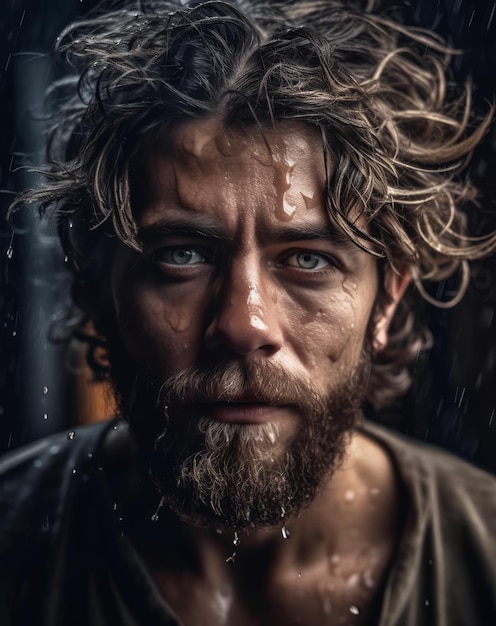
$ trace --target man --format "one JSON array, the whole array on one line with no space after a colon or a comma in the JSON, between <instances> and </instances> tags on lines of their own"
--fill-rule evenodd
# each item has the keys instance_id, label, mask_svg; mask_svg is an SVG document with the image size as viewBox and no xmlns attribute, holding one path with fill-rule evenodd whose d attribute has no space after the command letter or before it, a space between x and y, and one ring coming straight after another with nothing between
<instances>
[{"instance_id":1,"label":"man","mask_svg":"<svg viewBox=\"0 0 496 626\"><path fill-rule=\"evenodd\" d=\"M2 469L2 624L85 624L286 625L291 624L488 625L496 615L496 484L490 476L448 455L404 440L362 420L363 403L382 407L408 387L407 365L429 340L415 323L410 301L425 279L441 280L460 268L464 290L467 263L496 249L495 235L474 241L466 238L460 204L474 197L472 188L456 178L466 157L488 128L489 117L470 131L468 106L451 97L442 62L443 44L427 33L413 33L380 15L359 11L337 1L234 4L214 1L187 7L164 1L104 14L68 28L58 46L77 73L60 84L64 117L52 134L53 156L46 187L21 198L18 203L37 201L55 217L73 275L74 311L67 322L75 337L92 321L96 334L88 339L106 352L99 362L113 382L122 418L43 441L4 458Z\"/></svg>"}]
</instances>

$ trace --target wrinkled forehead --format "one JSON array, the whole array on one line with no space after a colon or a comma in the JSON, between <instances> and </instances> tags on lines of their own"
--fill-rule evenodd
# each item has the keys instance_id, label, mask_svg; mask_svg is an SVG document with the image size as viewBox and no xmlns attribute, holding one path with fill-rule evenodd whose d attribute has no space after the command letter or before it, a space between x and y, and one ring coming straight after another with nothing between
<instances>
[{"instance_id":1,"label":"wrinkled forehead","mask_svg":"<svg viewBox=\"0 0 496 626\"><path fill-rule=\"evenodd\" d=\"M291 219L298 207L317 208L324 212L326 183L326 168L321 138L317 130L300 123L282 123L267 129L253 125L244 129L229 127L216 118L184 122L162 135L158 134L149 139L144 155L142 189L142 197L146 197L148 207L156 201L168 185L170 195L178 197L182 205L193 209L224 193L228 196L241 187L249 194L267 194L267 207L275 198L275 209L282 219Z\"/></svg>"}]
</instances>

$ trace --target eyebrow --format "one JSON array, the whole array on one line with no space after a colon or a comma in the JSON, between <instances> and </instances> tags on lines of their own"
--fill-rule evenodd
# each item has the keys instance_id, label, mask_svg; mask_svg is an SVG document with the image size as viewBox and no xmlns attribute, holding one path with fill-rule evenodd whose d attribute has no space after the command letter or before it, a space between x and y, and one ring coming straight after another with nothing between
<instances>
[{"instance_id":1,"label":"eyebrow","mask_svg":"<svg viewBox=\"0 0 496 626\"><path fill-rule=\"evenodd\" d=\"M139 229L138 236L142 243L151 243L166 235L171 235L207 239L231 240L232 238L221 228L214 224L210 218L197 214L193 219L175 218L164 219ZM264 243L291 243L301 241L322 241L345 248L353 249L357 246L346 234L326 224L304 224L296 227L287 225L270 227L264 230L259 239Z\"/></svg>"},{"instance_id":2,"label":"eyebrow","mask_svg":"<svg viewBox=\"0 0 496 626\"><path fill-rule=\"evenodd\" d=\"M138 238L144 243L149 243L165 235L176 235L188 237L192 237L220 239L224 239L228 238L225 232L212 224L211 220L197 216L194 220L176 219L173 218L164 220L160 220L150 225L139 228L138 233Z\"/></svg>"},{"instance_id":3,"label":"eyebrow","mask_svg":"<svg viewBox=\"0 0 496 626\"><path fill-rule=\"evenodd\" d=\"M264 233L263 238L269 240L274 243L288 243L300 241L323 241L344 247L348 247L352 248L357 245L343 232L333 228L329 225L311 224L304 224L301 226L295 227L287 226L275 227Z\"/></svg>"}]
</instances>

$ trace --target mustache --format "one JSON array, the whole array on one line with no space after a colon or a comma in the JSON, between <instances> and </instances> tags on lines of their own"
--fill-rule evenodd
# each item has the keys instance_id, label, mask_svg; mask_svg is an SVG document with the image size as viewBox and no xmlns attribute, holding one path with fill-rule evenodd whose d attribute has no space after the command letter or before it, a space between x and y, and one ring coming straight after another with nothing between
<instances>
[{"instance_id":1,"label":"mustache","mask_svg":"<svg viewBox=\"0 0 496 626\"><path fill-rule=\"evenodd\" d=\"M165 409L170 405L183 404L200 404L224 402L256 402L274 406L296 406L321 404L321 396L310 383L289 372L283 366L265 361L242 363L234 360L226 363L220 363L201 369L196 367L188 368L172 376L163 383L158 394L157 404Z\"/></svg>"}]
</instances>

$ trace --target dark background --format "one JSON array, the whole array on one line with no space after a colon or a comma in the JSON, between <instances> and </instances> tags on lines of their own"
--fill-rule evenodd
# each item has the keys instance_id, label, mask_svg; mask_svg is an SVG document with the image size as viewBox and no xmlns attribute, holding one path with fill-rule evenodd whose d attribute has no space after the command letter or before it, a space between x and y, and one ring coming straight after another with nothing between
<instances>
[{"instance_id":1,"label":"dark background","mask_svg":"<svg viewBox=\"0 0 496 626\"><path fill-rule=\"evenodd\" d=\"M0 273L0 452L16 447L25 442L74 425L65 351L48 340L49 329L67 298L64 283L64 261L51 228L40 222L34 212L18 214L10 227L3 218L15 191L37 184L37 175L29 172L29 166L41 160L43 117L50 113L44 109L43 94L54 72L48 55L57 35L66 24L98 4L95 0L2 0L0 23ZM415 363L415 383L410 393L381 418L401 431L452 450L496 472L496 263L494 257L471 266L472 284L462 303L452 310L441 310L425 305L425 315L436 340L435 347ZM457 80L472 77L476 109L483 113L496 92L496 0L414 0L393 3L403 11L405 22L433 28L466 53L454 59L452 70ZM472 176L481 192L480 208L469 217L473 232L482 233L496 228L496 129L495 124L475 154L471 168ZM454 284L447 282L436 287L433 293L448 295Z\"/></svg>"}]
</instances>

